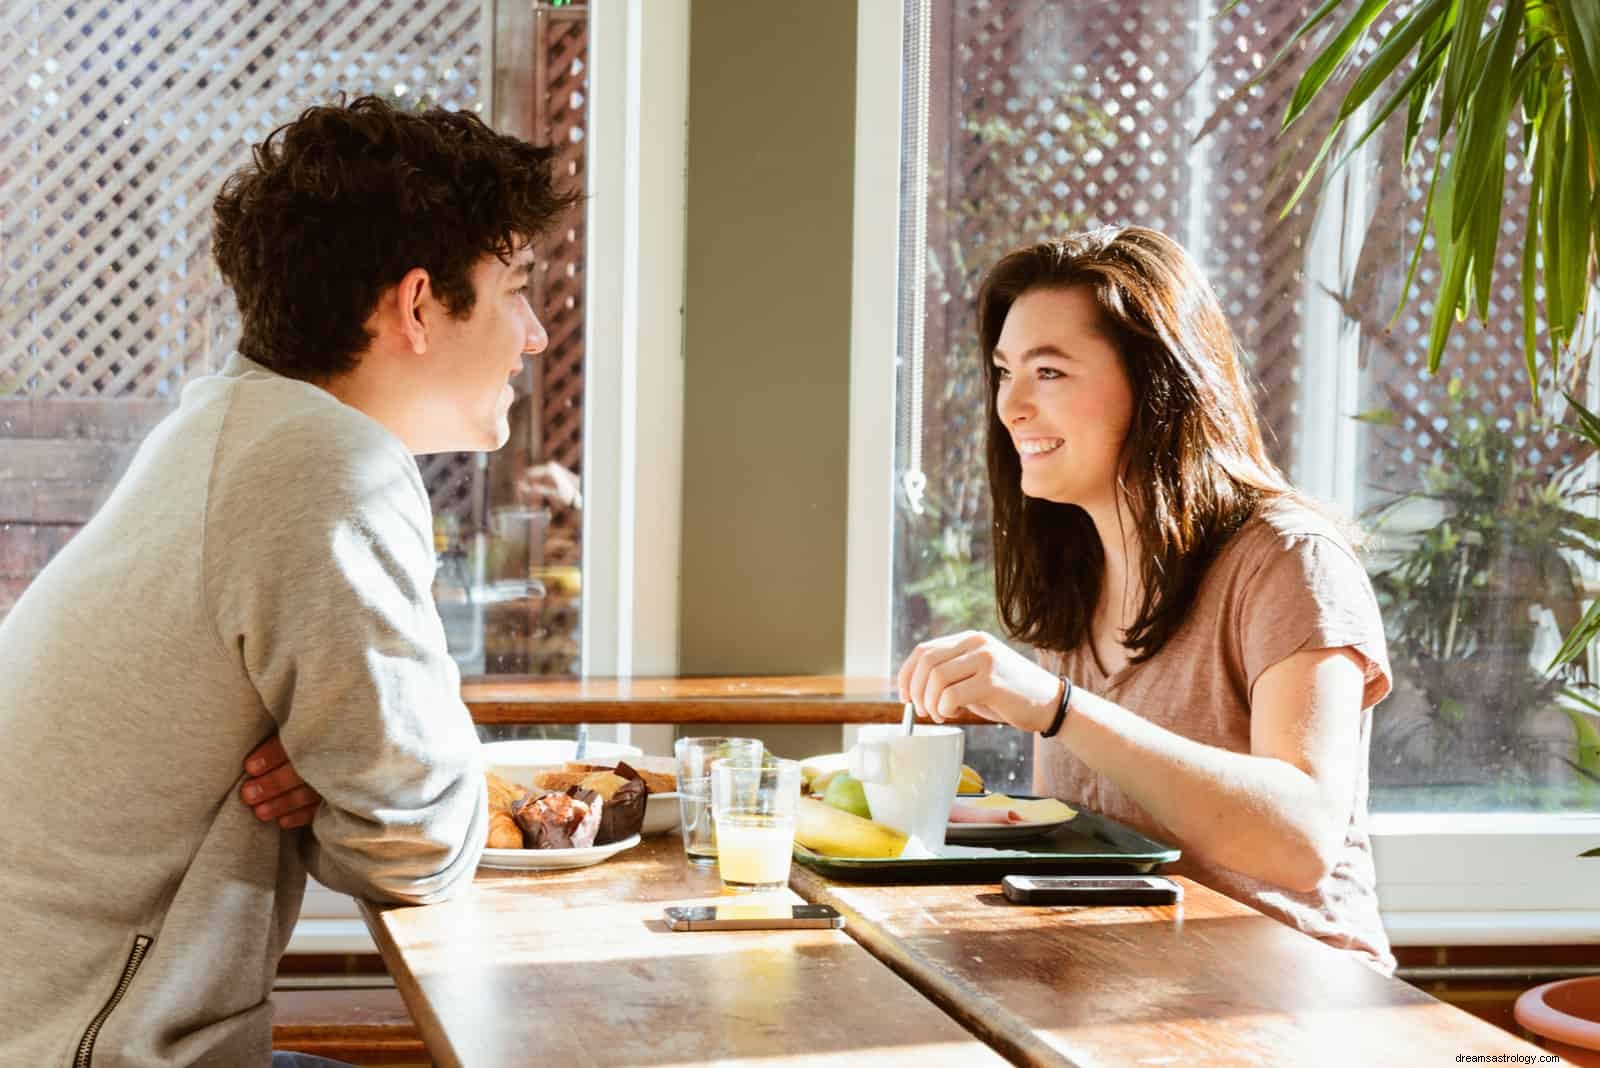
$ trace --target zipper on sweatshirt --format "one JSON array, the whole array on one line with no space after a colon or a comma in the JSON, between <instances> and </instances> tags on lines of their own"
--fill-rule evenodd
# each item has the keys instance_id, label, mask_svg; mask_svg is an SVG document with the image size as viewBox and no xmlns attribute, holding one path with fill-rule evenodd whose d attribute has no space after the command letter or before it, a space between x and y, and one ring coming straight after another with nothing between
<instances>
[{"instance_id":1,"label":"zipper on sweatshirt","mask_svg":"<svg viewBox=\"0 0 1600 1068\"><path fill-rule=\"evenodd\" d=\"M72 1068L90 1068L95 1042L108 1017L125 995L153 941L151 936L137 935L116 987L108 1000L90 1023L79 1044Z\"/></svg>"}]
</instances>

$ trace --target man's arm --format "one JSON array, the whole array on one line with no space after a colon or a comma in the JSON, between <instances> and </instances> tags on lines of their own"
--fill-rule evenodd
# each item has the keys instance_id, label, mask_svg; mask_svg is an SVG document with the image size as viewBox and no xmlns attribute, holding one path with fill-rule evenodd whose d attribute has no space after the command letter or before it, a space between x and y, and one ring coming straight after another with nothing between
<instances>
[{"instance_id":1,"label":"man's arm","mask_svg":"<svg viewBox=\"0 0 1600 1068\"><path fill-rule=\"evenodd\" d=\"M459 693L459 679L430 596L433 560L427 505L415 467L391 438L348 441L318 422L280 435L266 471L252 471L248 486L221 487L209 510L207 576L221 641L237 653L278 728L284 751L300 777L324 798L306 841L306 865L320 882L353 895L403 902L438 901L471 880L486 835L487 801L478 740Z\"/></svg>"}]
</instances>

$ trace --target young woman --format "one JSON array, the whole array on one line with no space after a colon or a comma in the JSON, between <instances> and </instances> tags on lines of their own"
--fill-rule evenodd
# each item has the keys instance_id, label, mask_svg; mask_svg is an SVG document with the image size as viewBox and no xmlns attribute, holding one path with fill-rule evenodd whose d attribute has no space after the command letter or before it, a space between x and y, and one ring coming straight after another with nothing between
<instances>
[{"instance_id":1,"label":"young woman","mask_svg":"<svg viewBox=\"0 0 1600 1068\"><path fill-rule=\"evenodd\" d=\"M1361 953L1386 971L1395 965L1380 921L1366 820L1371 710L1391 689L1382 623L1367 576L1340 527L1297 494L1266 456L1236 344L1214 295L1180 245L1152 230L1128 227L1022 248L997 262L982 286L977 313L989 384L988 449L999 616L1009 635L1037 650L1037 664L985 632L938 637L916 647L898 674L902 696L937 721L962 709L1036 733L1035 790L1113 817L1182 848L1177 870L1326 942Z\"/></svg>"}]
</instances>

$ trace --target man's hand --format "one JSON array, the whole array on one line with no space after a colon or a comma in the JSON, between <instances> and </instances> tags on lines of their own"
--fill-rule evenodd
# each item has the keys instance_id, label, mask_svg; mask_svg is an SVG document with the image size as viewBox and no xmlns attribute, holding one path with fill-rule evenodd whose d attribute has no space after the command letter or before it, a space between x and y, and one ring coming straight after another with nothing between
<instances>
[{"instance_id":1,"label":"man's hand","mask_svg":"<svg viewBox=\"0 0 1600 1068\"><path fill-rule=\"evenodd\" d=\"M276 821L282 828L291 829L309 825L322 801L320 794L304 782L289 761L278 735L274 734L247 756L244 765L247 777L240 790L242 800L251 806L256 816L264 822Z\"/></svg>"},{"instance_id":2,"label":"man's hand","mask_svg":"<svg viewBox=\"0 0 1600 1068\"><path fill-rule=\"evenodd\" d=\"M516 481L515 491L519 504L528 505L552 502L565 507L582 508L581 480L577 474L553 461L532 466L523 471Z\"/></svg>"}]
</instances>

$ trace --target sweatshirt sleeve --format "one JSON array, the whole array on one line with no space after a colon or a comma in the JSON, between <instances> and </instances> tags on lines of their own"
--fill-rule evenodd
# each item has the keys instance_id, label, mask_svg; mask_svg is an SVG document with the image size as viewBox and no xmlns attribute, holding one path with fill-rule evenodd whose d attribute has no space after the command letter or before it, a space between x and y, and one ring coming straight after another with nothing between
<instances>
[{"instance_id":1,"label":"sweatshirt sleeve","mask_svg":"<svg viewBox=\"0 0 1600 1068\"><path fill-rule=\"evenodd\" d=\"M208 507L205 553L208 594L223 644L238 657L272 718L295 770L324 797L304 850L309 871L327 886L353 895L405 904L440 900L470 883L486 837L487 803L480 749L431 595L433 560L429 504L413 459L376 424L363 425L347 419L304 421L276 430L268 457L254 448L248 472L223 466Z\"/></svg>"}]
</instances>

